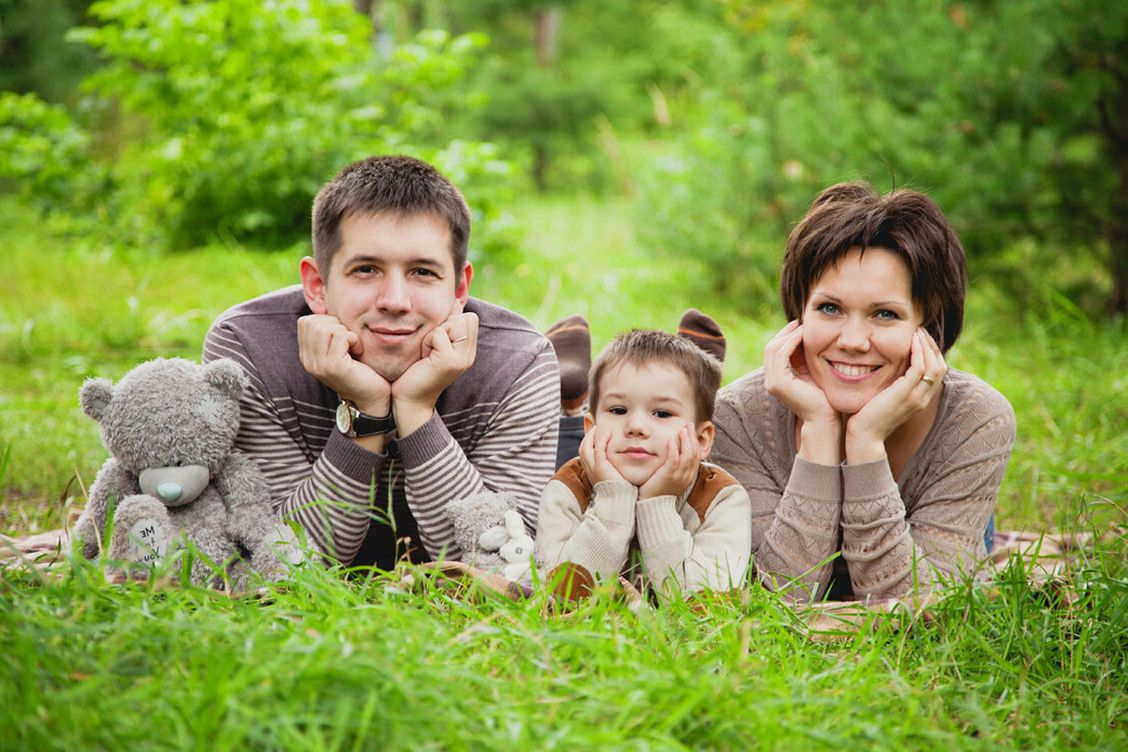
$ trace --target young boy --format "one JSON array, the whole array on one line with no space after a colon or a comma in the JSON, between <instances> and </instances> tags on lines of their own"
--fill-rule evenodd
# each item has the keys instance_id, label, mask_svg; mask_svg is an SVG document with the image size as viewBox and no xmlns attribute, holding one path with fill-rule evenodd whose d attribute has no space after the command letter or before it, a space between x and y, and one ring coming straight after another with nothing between
<instances>
[{"instance_id":1,"label":"young boy","mask_svg":"<svg viewBox=\"0 0 1128 752\"><path fill-rule=\"evenodd\" d=\"M746 491L726 471L704 462L713 444L714 427L710 419L721 375L719 362L687 339L658 331L634 330L619 336L599 355L591 371L590 411L585 417L585 433L579 456L561 467L542 494L536 540L549 582L565 580L573 595L588 593L595 582L615 582L626 565L632 545L636 543L645 579L664 599L679 589L686 593L707 589L727 590L741 586L749 562L751 547L751 505Z\"/></svg>"}]
</instances>

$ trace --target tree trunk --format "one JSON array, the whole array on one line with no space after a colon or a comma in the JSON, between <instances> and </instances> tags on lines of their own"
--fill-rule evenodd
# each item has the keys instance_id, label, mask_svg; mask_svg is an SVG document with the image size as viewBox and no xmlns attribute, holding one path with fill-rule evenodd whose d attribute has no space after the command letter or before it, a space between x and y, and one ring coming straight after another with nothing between
<instances>
[{"instance_id":1,"label":"tree trunk","mask_svg":"<svg viewBox=\"0 0 1128 752\"><path fill-rule=\"evenodd\" d=\"M534 9L534 52L537 66L543 70L551 70L555 67L559 53L559 37L563 19L563 9L556 5L550 5ZM532 177L538 193L547 190L547 176L550 165L550 156L548 148L539 139L533 145L533 154Z\"/></svg>"}]
</instances>

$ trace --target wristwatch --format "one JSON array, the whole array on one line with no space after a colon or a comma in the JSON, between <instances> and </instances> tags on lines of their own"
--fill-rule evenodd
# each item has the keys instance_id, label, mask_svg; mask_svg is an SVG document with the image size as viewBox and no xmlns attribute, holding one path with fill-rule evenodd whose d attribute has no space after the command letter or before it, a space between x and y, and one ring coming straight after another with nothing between
<instances>
[{"instance_id":1,"label":"wristwatch","mask_svg":"<svg viewBox=\"0 0 1128 752\"><path fill-rule=\"evenodd\" d=\"M388 434L395 430L396 426L393 414L390 410L386 416L373 416L360 412L354 404L347 400L341 400L336 412L336 423L338 430L351 438L361 438L381 434Z\"/></svg>"}]
</instances>

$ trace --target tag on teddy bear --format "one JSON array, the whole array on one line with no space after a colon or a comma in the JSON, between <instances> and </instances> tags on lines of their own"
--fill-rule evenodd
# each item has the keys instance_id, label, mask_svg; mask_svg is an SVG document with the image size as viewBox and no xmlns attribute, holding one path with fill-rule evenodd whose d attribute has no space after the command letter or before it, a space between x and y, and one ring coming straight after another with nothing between
<instances>
[{"instance_id":1,"label":"tag on teddy bear","mask_svg":"<svg viewBox=\"0 0 1128 752\"><path fill-rule=\"evenodd\" d=\"M157 520L149 518L143 518L136 521L130 529L128 537L130 543L129 556L130 560L140 563L155 566L161 562L168 552L169 542L162 534L161 527Z\"/></svg>"}]
</instances>

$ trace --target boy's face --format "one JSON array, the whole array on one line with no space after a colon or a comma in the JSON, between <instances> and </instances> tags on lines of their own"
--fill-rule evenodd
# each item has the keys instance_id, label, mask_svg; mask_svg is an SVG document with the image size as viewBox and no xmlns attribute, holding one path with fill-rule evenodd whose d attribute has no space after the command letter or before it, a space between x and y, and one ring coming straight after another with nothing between
<instances>
[{"instance_id":1,"label":"boy's face","mask_svg":"<svg viewBox=\"0 0 1128 752\"><path fill-rule=\"evenodd\" d=\"M611 434L607 452L611 464L631 485L642 486L667 459L668 444L685 425L697 436L700 447L699 461L708 456L713 441L713 426L707 419L697 423L694 394L687 376L679 369L666 363L656 362L640 365L621 363L605 371L601 378L599 402L585 417L585 426L588 431L595 425Z\"/></svg>"}]
</instances>

